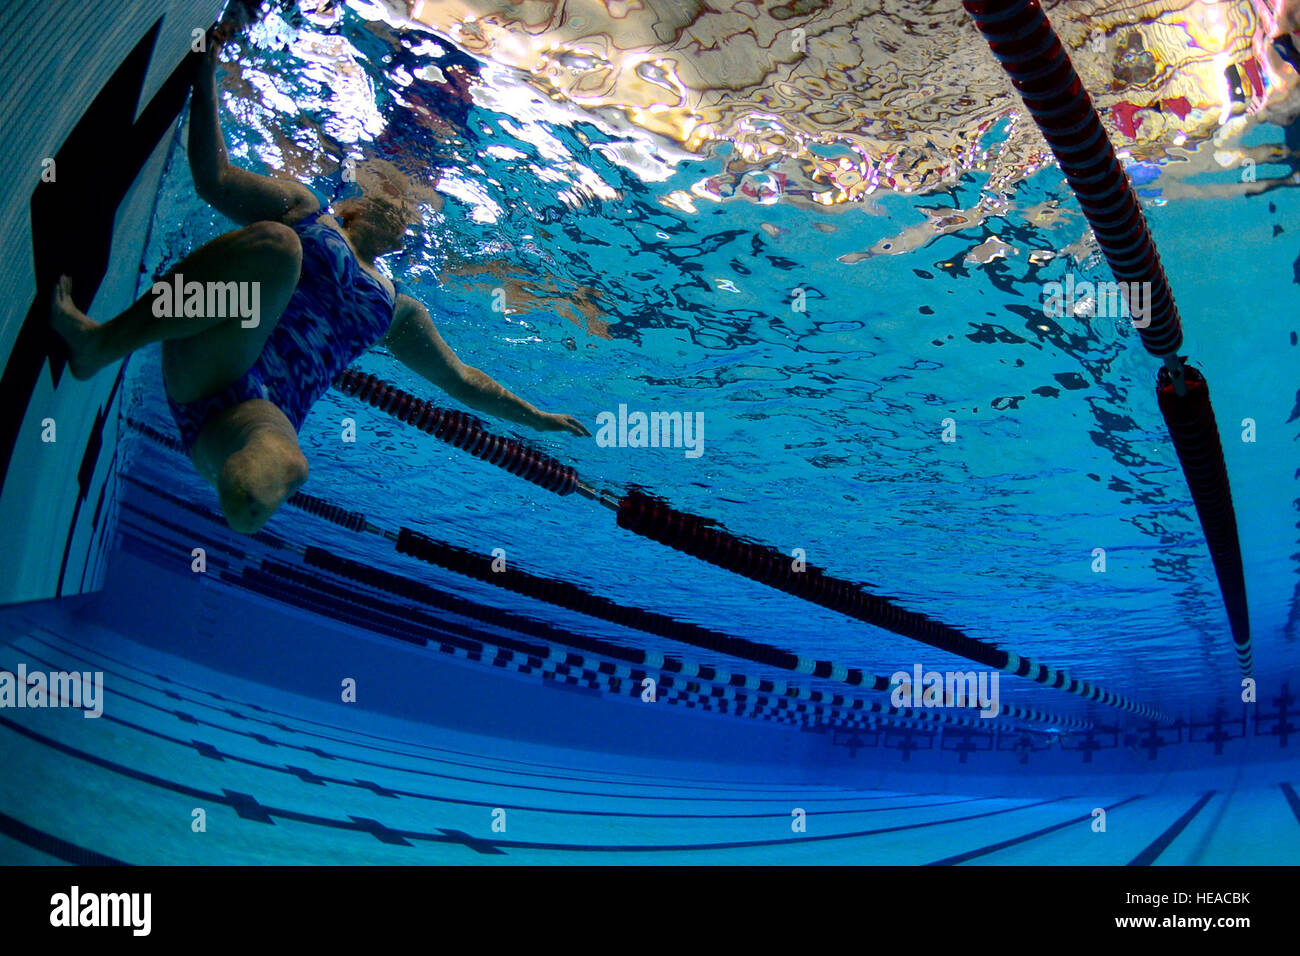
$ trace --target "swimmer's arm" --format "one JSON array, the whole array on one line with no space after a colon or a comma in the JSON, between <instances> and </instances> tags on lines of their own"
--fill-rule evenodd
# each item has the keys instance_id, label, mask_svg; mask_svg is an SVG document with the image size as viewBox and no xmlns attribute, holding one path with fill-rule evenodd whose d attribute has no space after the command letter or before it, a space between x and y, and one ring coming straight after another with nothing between
<instances>
[{"instance_id":1,"label":"swimmer's arm","mask_svg":"<svg viewBox=\"0 0 1300 956\"><path fill-rule=\"evenodd\" d=\"M383 342L400 362L447 393L475 410L543 431L562 430L587 437L591 433L573 416L543 412L506 389L485 373L462 362L438 332L426 308L416 300L400 294L393 322Z\"/></svg>"},{"instance_id":2,"label":"swimmer's arm","mask_svg":"<svg viewBox=\"0 0 1300 956\"><path fill-rule=\"evenodd\" d=\"M208 33L205 59L198 69L193 88L188 145L189 161L198 195L220 212L242 225L269 220L291 225L319 208L319 203L314 194L301 183L259 175L232 165L229 161L219 118L219 96L215 79L215 69L225 37L215 30Z\"/></svg>"}]
</instances>

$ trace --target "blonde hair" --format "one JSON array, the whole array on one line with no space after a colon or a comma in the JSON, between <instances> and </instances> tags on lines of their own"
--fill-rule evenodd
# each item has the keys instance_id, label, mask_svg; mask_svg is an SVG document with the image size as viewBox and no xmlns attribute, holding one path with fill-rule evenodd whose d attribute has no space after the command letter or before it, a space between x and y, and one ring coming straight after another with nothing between
<instances>
[{"instance_id":1,"label":"blonde hair","mask_svg":"<svg viewBox=\"0 0 1300 956\"><path fill-rule=\"evenodd\" d=\"M367 193L360 193L343 199L335 205L335 211L340 221L346 225L360 218L371 218L377 213L382 216L407 222L414 218L415 211L404 195L398 203L386 197Z\"/></svg>"}]
</instances>

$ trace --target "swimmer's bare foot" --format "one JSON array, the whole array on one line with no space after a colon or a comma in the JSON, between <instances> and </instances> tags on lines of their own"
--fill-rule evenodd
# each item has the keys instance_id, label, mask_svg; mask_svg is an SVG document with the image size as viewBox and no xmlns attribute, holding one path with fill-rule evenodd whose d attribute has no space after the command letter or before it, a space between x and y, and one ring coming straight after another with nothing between
<instances>
[{"instance_id":1,"label":"swimmer's bare foot","mask_svg":"<svg viewBox=\"0 0 1300 956\"><path fill-rule=\"evenodd\" d=\"M67 344L69 359L69 368L75 378L81 381L90 377L108 363L99 357L98 343L100 326L78 309L71 298L71 279L66 275L61 275L51 295L50 306L51 325Z\"/></svg>"}]
</instances>

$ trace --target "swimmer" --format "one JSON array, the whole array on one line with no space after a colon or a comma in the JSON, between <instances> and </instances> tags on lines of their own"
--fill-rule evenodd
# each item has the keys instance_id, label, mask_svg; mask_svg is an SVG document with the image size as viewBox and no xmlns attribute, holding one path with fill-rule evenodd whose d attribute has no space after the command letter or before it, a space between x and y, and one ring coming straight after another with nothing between
<instances>
[{"instance_id":1,"label":"swimmer","mask_svg":"<svg viewBox=\"0 0 1300 956\"><path fill-rule=\"evenodd\" d=\"M158 297L151 292L109 322L93 322L73 302L69 277L61 275L51 295L51 323L67 345L70 372L82 380L146 345L161 341L165 395L195 469L215 488L228 525L237 532L254 534L307 479L309 465L297 439L305 417L339 372L369 348L382 341L399 361L433 384L478 411L537 429L591 435L574 416L543 412L460 359L441 337L424 305L399 291L374 265L377 258L402 248L405 230L420 221L397 177L377 163L358 182L361 192L326 210L304 184L255 174L229 164L219 117L215 70L221 46L244 24L231 18L209 31L205 57L193 86L187 153L199 196L243 227L218 237L188 255L159 282L235 290L255 306L256 316L234 314L208 292L205 309L155 308Z\"/></svg>"}]
</instances>

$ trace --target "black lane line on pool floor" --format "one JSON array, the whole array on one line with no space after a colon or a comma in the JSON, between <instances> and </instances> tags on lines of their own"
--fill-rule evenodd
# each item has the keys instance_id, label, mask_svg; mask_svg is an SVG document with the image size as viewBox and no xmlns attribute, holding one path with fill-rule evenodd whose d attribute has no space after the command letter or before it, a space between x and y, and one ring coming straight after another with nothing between
<instances>
[{"instance_id":1,"label":"black lane line on pool floor","mask_svg":"<svg viewBox=\"0 0 1300 956\"><path fill-rule=\"evenodd\" d=\"M984 847L938 860L925 865L933 866L955 865L1017 845L1030 841L1073 825L1090 822L1094 815L1090 812L1066 821ZM1134 795L1105 808L1107 813L1137 800L1146 799L1148 795Z\"/></svg>"},{"instance_id":2,"label":"black lane line on pool floor","mask_svg":"<svg viewBox=\"0 0 1300 956\"><path fill-rule=\"evenodd\" d=\"M276 817L295 822L370 834L389 844L397 837L396 831L384 829L381 834L375 821L353 818L343 821L290 810L263 806L247 794L223 789L221 793L209 792L147 773L89 753L24 727L0 715L0 727L5 727L47 748L84 761L103 770L152 786L208 803L228 807L243 819L273 825ZM444 831L438 834L421 834L420 838L427 842L444 843L466 843L463 839Z\"/></svg>"},{"instance_id":3,"label":"black lane line on pool floor","mask_svg":"<svg viewBox=\"0 0 1300 956\"><path fill-rule=\"evenodd\" d=\"M683 852L760 848L852 839L982 819L1058 803L1067 797L1056 797L964 816L841 833L812 835L792 838L695 844L668 844L602 845L550 843L476 838L458 830L438 828L438 833L393 829L367 818L349 817L347 821L262 804L249 794L223 789L219 795L132 768L46 736L0 715L0 725L47 748L84 761L104 770L162 789L228 807L243 819L273 826L276 818L340 830L368 834L388 845L410 846L412 841L465 846L479 853L504 854L505 848L549 852L563 851L592 853Z\"/></svg>"},{"instance_id":4,"label":"black lane line on pool floor","mask_svg":"<svg viewBox=\"0 0 1300 956\"><path fill-rule=\"evenodd\" d=\"M0 811L0 834L45 854L70 864L81 866L118 866L129 865L118 859L90 850L57 837L45 831L33 827L5 814Z\"/></svg>"},{"instance_id":5,"label":"black lane line on pool floor","mask_svg":"<svg viewBox=\"0 0 1300 956\"><path fill-rule=\"evenodd\" d=\"M366 750L490 772L573 781L576 773L598 773L579 768L506 758L487 758L480 754L418 744L409 745L436 754L448 754L476 760L492 759L501 764L530 769L519 770L475 764L408 750L398 750L369 743L357 743L354 738L392 742L386 738L266 708L248 701L227 697L206 688L196 687L160 674L151 674L154 678L170 686L181 687L193 693L205 695L223 703L234 703L260 713L326 729L347 737L334 737L321 732L288 726L269 719L255 718L191 697L186 702L226 713L239 719L262 723L282 731ZM90 663L92 658L67 650L70 645L143 675L148 672L98 649L91 648L59 634L60 646L28 632L27 638L50 649ZM746 786L696 784L673 784L678 789L726 793L767 792L788 789L799 796L809 792L806 787L778 784L768 785L749 781ZM629 785L657 785L662 778L642 774L602 774L586 782ZM174 692L159 688L120 672L97 666L130 682L178 700L187 700ZM358 758L324 753L316 748L303 746L304 750L325 758L366 762ZM827 799L885 799L881 797L831 797ZM919 793L910 796L942 796L937 793ZM638 777L633 780L617 780L617 776ZM826 793L845 792L841 786ZM538 768L556 771L542 774Z\"/></svg>"},{"instance_id":6,"label":"black lane line on pool floor","mask_svg":"<svg viewBox=\"0 0 1300 956\"><path fill-rule=\"evenodd\" d=\"M142 699L118 690L115 695L189 724L206 726L233 736L244 736L264 745L303 751L319 757L394 772L489 787L591 797L600 799L665 800L680 802L704 801L734 803L779 803L793 799L825 803L856 802L944 795L904 793L855 796L822 795L805 790L768 797L728 797L606 793L486 780L377 762L363 758L324 753L318 749L287 741L273 741L263 735L222 726ZM284 773L312 783L329 783L374 791L377 785L366 781L321 777L302 768L269 764L223 751L208 743L178 738L106 713L102 718L198 753L210 759L234 761L271 772ZM786 814L720 814L644 813L568 810L441 797L418 792L382 788L386 794L447 803L555 813L660 818L694 817L723 819L781 817ZM1001 798L991 795L896 807L853 808L821 811L826 814L850 814L941 806ZM257 721L234 712L153 687L108 668L95 664L101 671L189 704L216 709L242 720ZM551 775L484 768L474 768L506 775L543 777L550 779L573 779L560 774ZM654 784L595 779L588 782L646 787ZM54 662L30 651L23 652L33 660L54 668ZM87 657L64 651L68 656L89 662ZM260 721L281 730L293 730L268 721ZM29 634L28 641L52 646ZM416 759L420 756L395 752Z\"/></svg>"},{"instance_id":7,"label":"black lane line on pool floor","mask_svg":"<svg viewBox=\"0 0 1300 956\"><path fill-rule=\"evenodd\" d=\"M1185 829L1214 796L1216 791L1211 790L1202 795L1200 799L1153 842L1129 862L1128 866L1147 866L1153 864L1168 847Z\"/></svg>"},{"instance_id":8,"label":"black lane line on pool floor","mask_svg":"<svg viewBox=\"0 0 1300 956\"><path fill-rule=\"evenodd\" d=\"M566 809L447 797L423 792L382 787L370 781L322 776L303 768L272 764L232 753L202 741L183 739L111 714L99 718L218 761L229 761L265 771L288 775L313 784L333 784L393 797L405 797L432 802L564 815L627 817L659 819L783 819L788 815L784 811L777 813L640 813L611 810ZM506 790L524 789L604 800L623 799L641 800L652 799L682 801L722 799L619 794L541 787L455 776L356 759L329 757L388 771ZM265 746L290 748L320 755L319 751L293 743L272 740L261 734L226 727L157 705L117 690L115 695L188 724L206 726L232 736L247 737ZM974 796L940 802L884 807L854 808L820 811L821 815L839 815L897 810L912 810L997 799L991 796ZM808 793L778 797L737 800L733 802L787 802L792 798L813 802ZM857 798L833 798L821 802L891 799L888 795ZM32 659L48 667L54 667L54 662L35 654L27 653ZM917 796L913 794L898 794L902 798Z\"/></svg>"}]
</instances>

